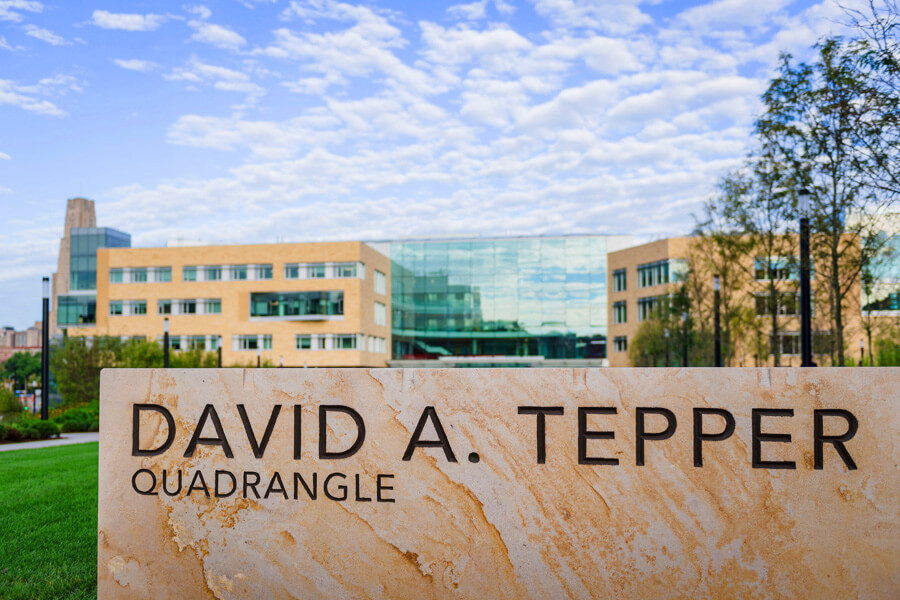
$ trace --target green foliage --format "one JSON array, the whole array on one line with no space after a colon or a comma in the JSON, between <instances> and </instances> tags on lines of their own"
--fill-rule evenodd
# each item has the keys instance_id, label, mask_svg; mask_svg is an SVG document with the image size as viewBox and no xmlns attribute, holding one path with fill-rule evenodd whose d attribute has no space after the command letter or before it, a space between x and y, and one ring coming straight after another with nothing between
<instances>
[{"instance_id":1,"label":"green foliage","mask_svg":"<svg viewBox=\"0 0 900 600\"><path fill-rule=\"evenodd\" d=\"M52 420L44 421L34 418L25 418L17 422L10 427L10 431L15 430L21 434L21 439L28 440L34 440L47 439L54 436L58 437L61 432L60 426ZM9 431L7 434L9 441L17 441L9 439Z\"/></svg>"},{"instance_id":2,"label":"green foliage","mask_svg":"<svg viewBox=\"0 0 900 600\"><path fill-rule=\"evenodd\" d=\"M218 357L216 352L206 352L199 348L173 353L170 357L170 367L175 368L216 368L218 364Z\"/></svg>"},{"instance_id":3,"label":"green foliage","mask_svg":"<svg viewBox=\"0 0 900 600\"><path fill-rule=\"evenodd\" d=\"M96 598L97 566L97 519L98 443L58 447L0 453L0 533L0 598L7 600L84 600Z\"/></svg>"},{"instance_id":4,"label":"green foliage","mask_svg":"<svg viewBox=\"0 0 900 600\"><path fill-rule=\"evenodd\" d=\"M0 414L6 418L12 417L21 413L25 410L23 405L18 400L14 392L4 387L0 387Z\"/></svg>"},{"instance_id":5,"label":"green foliage","mask_svg":"<svg viewBox=\"0 0 900 600\"><path fill-rule=\"evenodd\" d=\"M29 383L40 376L41 364L40 355L27 352L17 352L3 363L0 376L15 380L15 389L20 390L27 389Z\"/></svg>"},{"instance_id":6,"label":"green foliage","mask_svg":"<svg viewBox=\"0 0 900 600\"><path fill-rule=\"evenodd\" d=\"M875 359L877 366L900 366L900 341L895 337L889 337L876 340L875 345L876 352Z\"/></svg>"},{"instance_id":7,"label":"green foliage","mask_svg":"<svg viewBox=\"0 0 900 600\"><path fill-rule=\"evenodd\" d=\"M6 441L11 442L17 442L21 441L23 436L21 431L15 427L8 427L6 434Z\"/></svg>"},{"instance_id":8,"label":"green foliage","mask_svg":"<svg viewBox=\"0 0 900 600\"><path fill-rule=\"evenodd\" d=\"M85 407L66 410L53 419L60 424L63 432L74 432L99 431L99 411L93 407Z\"/></svg>"},{"instance_id":9,"label":"green foliage","mask_svg":"<svg viewBox=\"0 0 900 600\"><path fill-rule=\"evenodd\" d=\"M117 358L117 362L116 366L126 368L159 368L163 367L163 349L160 343L153 341L137 339L133 339L124 343L121 350L121 354Z\"/></svg>"},{"instance_id":10,"label":"green foliage","mask_svg":"<svg viewBox=\"0 0 900 600\"><path fill-rule=\"evenodd\" d=\"M0 423L0 442L4 441L5 440L7 435L8 429L4 424Z\"/></svg>"}]
</instances>

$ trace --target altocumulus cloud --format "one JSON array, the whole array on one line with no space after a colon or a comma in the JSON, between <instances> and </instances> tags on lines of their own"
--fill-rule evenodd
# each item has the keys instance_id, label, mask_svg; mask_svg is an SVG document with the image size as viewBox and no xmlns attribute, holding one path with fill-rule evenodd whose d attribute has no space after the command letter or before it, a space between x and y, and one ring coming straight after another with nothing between
<instances>
[{"instance_id":1,"label":"altocumulus cloud","mask_svg":"<svg viewBox=\"0 0 900 600\"><path fill-rule=\"evenodd\" d=\"M145 14L113 13L103 10L94 10L92 17L92 23L97 26L106 29L116 29L130 31L152 31L158 28L167 18L163 16L154 14Z\"/></svg>"}]
</instances>

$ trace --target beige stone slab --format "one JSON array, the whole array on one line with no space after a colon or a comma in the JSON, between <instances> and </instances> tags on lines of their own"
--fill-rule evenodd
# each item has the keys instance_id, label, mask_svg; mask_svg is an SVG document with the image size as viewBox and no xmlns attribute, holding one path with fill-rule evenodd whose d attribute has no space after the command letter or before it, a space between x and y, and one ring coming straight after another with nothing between
<instances>
[{"instance_id":1,"label":"beige stone slab","mask_svg":"<svg viewBox=\"0 0 900 600\"><path fill-rule=\"evenodd\" d=\"M897 598L900 587L900 454L898 450L900 369L443 369L106 370L102 373L98 566L98 598L535 598ZM348 459L318 458L319 408L323 405L346 405L360 414L367 430L362 448ZM133 405L156 404L171 412L177 430L169 449L157 456L132 456ZM858 468L850 471L833 444L823 443L823 469L814 468L814 410L847 410L858 419L858 432L843 445ZM277 472L287 488L257 499L250 487L223 498L207 497L199 487L185 495L198 470L212 488L215 470L259 474L261 496ZM703 467L694 467L693 408L724 408L734 415L735 431L727 440L702 442ZM636 466L637 408L669 408L678 423L672 438L645 441L645 465ZM401 460L426 406L435 408L457 462L449 462L443 448L417 448L409 461ZM760 441L762 461L795 461L796 469L752 468L753 409L794 409L793 417L761 416L761 433L791 435L790 443ZM234 456L226 459L222 446L199 444L192 457L183 456L206 404L214 406ZM614 439L585 439L587 457L618 458L619 465L579 464L579 407L614 407L617 413L586 416L585 430L614 432ZM139 470L185 474L179 494L141 495L132 485ZM334 413L327 419L328 450L346 449L358 437L351 417ZM160 413L146 411L140 419L140 449L155 449L167 439L167 425ZM282 406L262 459L254 457L237 406L243 404L257 440L261 437L275 405ZM546 416L546 463L537 464L536 415L518 413L520 406L563 408L564 414ZM350 497L344 501L328 500L322 488L324 478L335 472L346 474ZM301 486L294 499L293 473L319 477L314 501ZM841 435L849 427L843 417L825 416L824 435ZM294 458L294 405L300 405L300 460ZM648 432L661 432L668 422L656 414L645 416ZM720 432L724 422L720 417L704 417L704 433ZM356 475L371 501L357 501L353 490ZM133 483L144 492L153 482L143 471ZM437 440L430 420L420 439ZM389 489L376 501L377 475ZM208 420L201 436L215 437L215 427Z\"/></svg>"}]
</instances>

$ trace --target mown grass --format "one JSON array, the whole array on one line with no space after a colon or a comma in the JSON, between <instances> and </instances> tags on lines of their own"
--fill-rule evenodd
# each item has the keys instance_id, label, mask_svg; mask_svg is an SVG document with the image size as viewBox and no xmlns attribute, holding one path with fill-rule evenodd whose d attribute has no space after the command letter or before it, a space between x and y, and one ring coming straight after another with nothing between
<instances>
[{"instance_id":1,"label":"mown grass","mask_svg":"<svg viewBox=\"0 0 900 600\"><path fill-rule=\"evenodd\" d=\"M40 449L0 452L0 598L5 600L78 599L96 598L98 450L97 442Z\"/></svg>"}]
</instances>

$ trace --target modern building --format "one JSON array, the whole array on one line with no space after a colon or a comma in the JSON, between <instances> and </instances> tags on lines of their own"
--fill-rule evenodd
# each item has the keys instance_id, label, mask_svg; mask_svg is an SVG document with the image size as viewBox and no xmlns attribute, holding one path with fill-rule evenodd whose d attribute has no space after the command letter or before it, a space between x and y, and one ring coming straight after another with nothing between
<instances>
[{"instance_id":1,"label":"modern building","mask_svg":"<svg viewBox=\"0 0 900 600\"><path fill-rule=\"evenodd\" d=\"M631 236L587 235L562 236L434 238L390 241L375 245L390 255L392 262L392 366L605 366L607 362L607 253L630 244Z\"/></svg>"},{"instance_id":2,"label":"modern building","mask_svg":"<svg viewBox=\"0 0 900 600\"><path fill-rule=\"evenodd\" d=\"M693 236L660 240L612 252L609 256L609 336L611 340L609 364L614 367L632 366L629 348L643 322L656 318L672 296L681 290L691 257L702 252ZM774 362L773 344L778 344L779 366L800 366L799 276L797 256L776 257L776 268L781 270L775 283L777 297L772 300L767 271L759 258L735 267L744 274L741 287L733 293L733 301L754 319L749 331L735 341L733 366L772 366ZM887 237L879 258L874 264L868 293L857 283L846 294L844 317L844 336L846 360L854 364L860 359L860 353L871 343L866 328L866 319L881 320L880 325L900 322L900 237L897 232L885 231ZM813 358L820 365L830 365L832 352L831 320L824 282L816 282L817 270L813 268ZM672 348L670 366L681 366L683 360L680 348ZM778 335L773 335L772 318L773 310L778 323ZM708 281L703 294L712 296L712 287ZM696 303L696 288L686 291ZM702 299L711 305L711 297Z\"/></svg>"}]
</instances>

